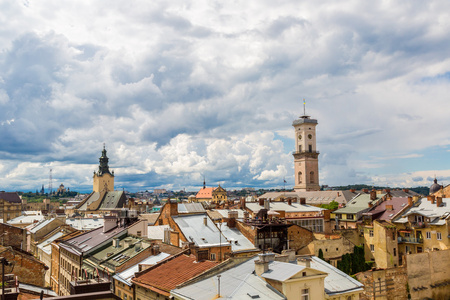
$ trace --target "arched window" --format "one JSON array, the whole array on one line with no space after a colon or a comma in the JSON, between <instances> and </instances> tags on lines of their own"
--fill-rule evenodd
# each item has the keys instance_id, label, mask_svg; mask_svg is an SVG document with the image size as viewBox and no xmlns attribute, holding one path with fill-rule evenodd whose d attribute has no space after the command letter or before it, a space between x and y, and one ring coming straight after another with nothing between
<instances>
[{"instance_id":1,"label":"arched window","mask_svg":"<svg viewBox=\"0 0 450 300\"><path fill-rule=\"evenodd\" d=\"M298 172L298 182L299 184L302 183L302 172Z\"/></svg>"},{"instance_id":2,"label":"arched window","mask_svg":"<svg viewBox=\"0 0 450 300\"><path fill-rule=\"evenodd\" d=\"M310 173L310 183L314 183L314 173L312 170Z\"/></svg>"}]
</instances>

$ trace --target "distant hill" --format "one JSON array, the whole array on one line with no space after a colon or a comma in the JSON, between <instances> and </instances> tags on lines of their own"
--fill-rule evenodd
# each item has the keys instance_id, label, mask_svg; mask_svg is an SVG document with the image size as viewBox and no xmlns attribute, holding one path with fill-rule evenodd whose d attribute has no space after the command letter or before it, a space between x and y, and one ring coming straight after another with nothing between
<instances>
[{"instance_id":1,"label":"distant hill","mask_svg":"<svg viewBox=\"0 0 450 300\"><path fill-rule=\"evenodd\" d=\"M408 189L422 195L429 195L429 187L422 186L420 187L396 187L378 186L374 186L363 184L353 184L355 185L339 186L329 187L330 189L335 190L346 190L353 189L357 190L366 189L370 189L375 188L376 190L391 189L391 190L396 189Z\"/></svg>"}]
</instances>

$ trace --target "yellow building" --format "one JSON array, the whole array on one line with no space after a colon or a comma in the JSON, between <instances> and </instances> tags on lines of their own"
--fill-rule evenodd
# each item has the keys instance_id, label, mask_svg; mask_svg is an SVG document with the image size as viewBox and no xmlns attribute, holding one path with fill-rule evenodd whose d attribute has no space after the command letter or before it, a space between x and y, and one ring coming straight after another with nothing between
<instances>
[{"instance_id":1,"label":"yellow building","mask_svg":"<svg viewBox=\"0 0 450 300\"><path fill-rule=\"evenodd\" d=\"M99 168L97 172L94 171L93 182L93 192L114 191L114 171L110 172L108 164L109 159L106 154L105 145L102 152L102 156L99 159Z\"/></svg>"},{"instance_id":2,"label":"yellow building","mask_svg":"<svg viewBox=\"0 0 450 300\"><path fill-rule=\"evenodd\" d=\"M430 251L450 249L449 229L450 227L450 198L435 197L433 194L424 198L420 199L416 202L398 218L393 223L396 225L398 233L398 240L400 259L403 255Z\"/></svg>"},{"instance_id":3,"label":"yellow building","mask_svg":"<svg viewBox=\"0 0 450 300\"><path fill-rule=\"evenodd\" d=\"M5 223L10 220L20 216L21 214L22 202L19 196L16 192L9 192L1 191L0 194L0 217L2 218L2 222Z\"/></svg>"},{"instance_id":4,"label":"yellow building","mask_svg":"<svg viewBox=\"0 0 450 300\"><path fill-rule=\"evenodd\" d=\"M197 202L208 201L227 201L227 193L225 189L220 186L216 187L206 188L205 183L205 181L203 187L196 195L196 200Z\"/></svg>"}]
</instances>

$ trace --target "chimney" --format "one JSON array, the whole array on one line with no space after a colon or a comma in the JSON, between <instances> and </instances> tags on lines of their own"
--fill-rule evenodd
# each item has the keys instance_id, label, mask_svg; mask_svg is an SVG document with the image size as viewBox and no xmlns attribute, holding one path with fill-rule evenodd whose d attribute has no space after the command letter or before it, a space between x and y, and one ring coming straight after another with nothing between
<instances>
[{"instance_id":1,"label":"chimney","mask_svg":"<svg viewBox=\"0 0 450 300\"><path fill-rule=\"evenodd\" d=\"M264 202L265 200L266 199L262 198L257 199L259 200L259 204L260 206L264 206Z\"/></svg>"},{"instance_id":2,"label":"chimney","mask_svg":"<svg viewBox=\"0 0 450 300\"><path fill-rule=\"evenodd\" d=\"M244 211L244 218L245 222L248 222L249 218L249 213L246 211Z\"/></svg>"},{"instance_id":3,"label":"chimney","mask_svg":"<svg viewBox=\"0 0 450 300\"><path fill-rule=\"evenodd\" d=\"M104 221L103 232L107 232L111 230L117 226L117 218L114 216L104 216Z\"/></svg>"},{"instance_id":4,"label":"chimney","mask_svg":"<svg viewBox=\"0 0 450 300\"><path fill-rule=\"evenodd\" d=\"M436 200L437 197L433 197L431 200L431 203L434 204Z\"/></svg>"},{"instance_id":5,"label":"chimney","mask_svg":"<svg viewBox=\"0 0 450 300\"><path fill-rule=\"evenodd\" d=\"M409 193L409 189L405 189L407 188L403 189L403 190L405 193Z\"/></svg>"},{"instance_id":6,"label":"chimney","mask_svg":"<svg viewBox=\"0 0 450 300\"><path fill-rule=\"evenodd\" d=\"M300 198L300 203L301 205L305 205L306 203L306 198Z\"/></svg>"},{"instance_id":7,"label":"chimney","mask_svg":"<svg viewBox=\"0 0 450 300\"><path fill-rule=\"evenodd\" d=\"M436 206L439 207L441 206L442 202L442 197L437 197Z\"/></svg>"},{"instance_id":8,"label":"chimney","mask_svg":"<svg viewBox=\"0 0 450 300\"><path fill-rule=\"evenodd\" d=\"M307 268L310 268L311 257L307 256L302 256L297 259L297 264L300 265L301 265Z\"/></svg>"},{"instance_id":9,"label":"chimney","mask_svg":"<svg viewBox=\"0 0 450 300\"><path fill-rule=\"evenodd\" d=\"M153 255L158 255L160 252L160 246L156 244L154 245L153 246L152 251Z\"/></svg>"},{"instance_id":10,"label":"chimney","mask_svg":"<svg viewBox=\"0 0 450 300\"><path fill-rule=\"evenodd\" d=\"M351 194L352 193L355 193L357 191L354 189L350 189Z\"/></svg>"},{"instance_id":11,"label":"chimney","mask_svg":"<svg viewBox=\"0 0 450 300\"><path fill-rule=\"evenodd\" d=\"M288 198L287 201L288 201L288 205L292 205L292 198Z\"/></svg>"},{"instance_id":12,"label":"chimney","mask_svg":"<svg viewBox=\"0 0 450 300\"><path fill-rule=\"evenodd\" d=\"M292 199L292 203L297 203L297 197L293 197Z\"/></svg>"},{"instance_id":13,"label":"chimney","mask_svg":"<svg viewBox=\"0 0 450 300\"><path fill-rule=\"evenodd\" d=\"M369 202L368 205L369 208L372 208L373 206L372 202Z\"/></svg>"},{"instance_id":14,"label":"chimney","mask_svg":"<svg viewBox=\"0 0 450 300\"><path fill-rule=\"evenodd\" d=\"M178 203L176 201L172 201L169 199L167 203L169 206L169 210L170 216L177 216L178 214Z\"/></svg>"},{"instance_id":15,"label":"chimney","mask_svg":"<svg viewBox=\"0 0 450 300\"><path fill-rule=\"evenodd\" d=\"M118 238L113 238L112 242L112 246L115 248L118 248L120 243L120 239Z\"/></svg>"},{"instance_id":16,"label":"chimney","mask_svg":"<svg viewBox=\"0 0 450 300\"><path fill-rule=\"evenodd\" d=\"M141 242L139 242L135 244L135 251L137 252L141 250Z\"/></svg>"},{"instance_id":17,"label":"chimney","mask_svg":"<svg viewBox=\"0 0 450 300\"><path fill-rule=\"evenodd\" d=\"M204 226L207 226L207 217L205 216L203 220Z\"/></svg>"},{"instance_id":18,"label":"chimney","mask_svg":"<svg viewBox=\"0 0 450 300\"><path fill-rule=\"evenodd\" d=\"M236 220L238 217L238 212L236 211L229 211L228 214L228 220L227 224L229 228L235 228L236 226Z\"/></svg>"},{"instance_id":19,"label":"chimney","mask_svg":"<svg viewBox=\"0 0 450 300\"><path fill-rule=\"evenodd\" d=\"M370 191L366 188L364 189L363 190L364 193L368 193Z\"/></svg>"},{"instance_id":20,"label":"chimney","mask_svg":"<svg viewBox=\"0 0 450 300\"><path fill-rule=\"evenodd\" d=\"M259 260L255 261L255 271L256 275L261 276L261 275L269 270L269 263L273 261L274 261L275 255L274 253L262 253L264 254L259 254Z\"/></svg>"},{"instance_id":21,"label":"chimney","mask_svg":"<svg viewBox=\"0 0 450 300\"><path fill-rule=\"evenodd\" d=\"M241 206L240 208L244 210L246 209L246 204L245 199L246 198L242 197L240 199L240 206Z\"/></svg>"},{"instance_id":22,"label":"chimney","mask_svg":"<svg viewBox=\"0 0 450 300\"><path fill-rule=\"evenodd\" d=\"M264 203L264 208L268 210L270 210L270 204L269 200L265 200Z\"/></svg>"},{"instance_id":23,"label":"chimney","mask_svg":"<svg viewBox=\"0 0 450 300\"><path fill-rule=\"evenodd\" d=\"M392 211L393 209L393 205L387 205L385 206L387 211Z\"/></svg>"},{"instance_id":24,"label":"chimney","mask_svg":"<svg viewBox=\"0 0 450 300\"><path fill-rule=\"evenodd\" d=\"M415 195L417 196L413 196L412 201L413 199L414 204L415 203L419 200L419 196Z\"/></svg>"},{"instance_id":25,"label":"chimney","mask_svg":"<svg viewBox=\"0 0 450 300\"><path fill-rule=\"evenodd\" d=\"M413 203L413 197L408 197L408 207L412 207Z\"/></svg>"},{"instance_id":26,"label":"chimney","mask_svg":"<svg viewBox=\"0 0 450 300\"><path fill-rule=\"evenodd\" d=\"M337 197L340 197L340 192L337 192Z\"/></svg>"},{"instance_id":27,"label":"chimney","mask_svg":"<svg viewBox=\"0 0 450 300\"><path fill-rule=\"evenodd\" d=\"M427 198L428 201L433 201L435 197L434 195L428 195Z\"/></svg>"},{"instance_id":28,"label":"chimney","mask_svg":"<svg viewBox=\"0 0 450 300\"><path fill-rule=\"evenodd\" d=\"M376 200L377 196L376 190L374 189L372 189L370 193L370 199L373 200L371 201Z\"/></svg>"}]
</instances>

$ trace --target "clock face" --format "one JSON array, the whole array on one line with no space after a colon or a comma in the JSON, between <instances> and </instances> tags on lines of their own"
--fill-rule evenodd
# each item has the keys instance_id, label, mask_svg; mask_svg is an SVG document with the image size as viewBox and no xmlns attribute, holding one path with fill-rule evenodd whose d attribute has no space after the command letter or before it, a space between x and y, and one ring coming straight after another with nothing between
<instances>
[{"instance_id":1,"label":"clock face","mask_svg":"<svg viewBox=\"0 0 450 300\"><path fill-rule=\"evenodd\" d=\"M298 135L298 139L301 140L302 139L302 135Z\"/></svg>"},{"instance_id":2,"label":"clock face","mask_svg":"<svg viewBox=\"0 0 450 300\"><path fill-rule=\"evenodd\" d=\"M308 136L309 139L312 139L312 135L310 133Z\"/></svg>"}]
</instances>

